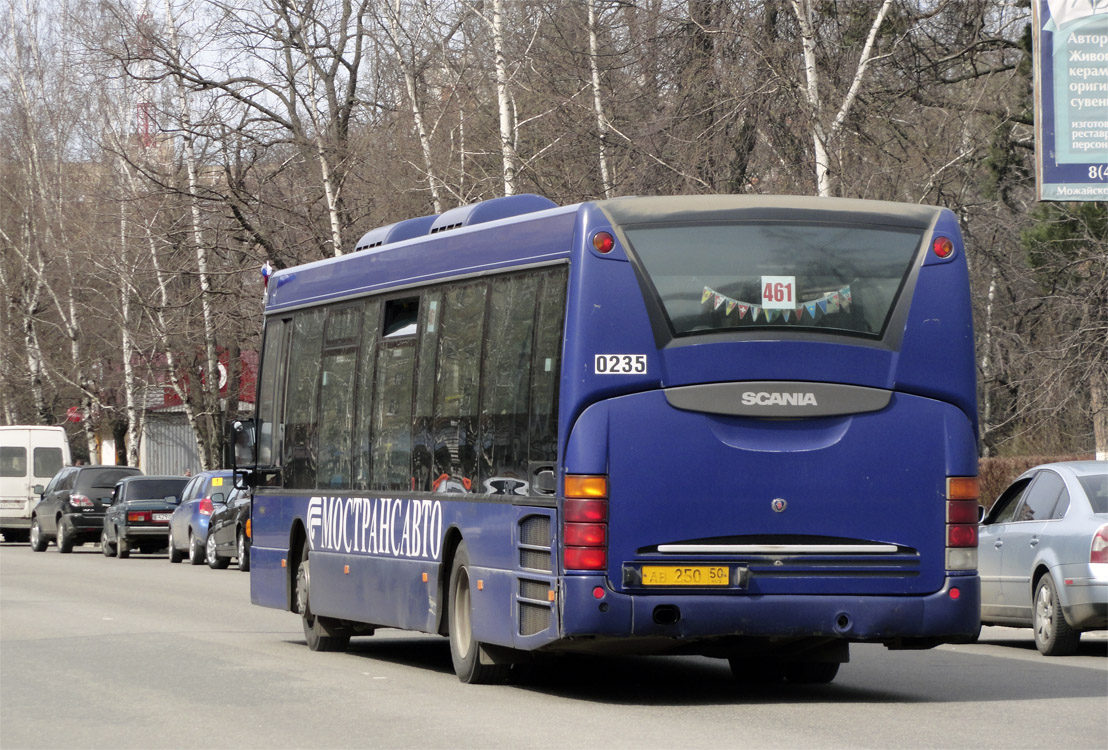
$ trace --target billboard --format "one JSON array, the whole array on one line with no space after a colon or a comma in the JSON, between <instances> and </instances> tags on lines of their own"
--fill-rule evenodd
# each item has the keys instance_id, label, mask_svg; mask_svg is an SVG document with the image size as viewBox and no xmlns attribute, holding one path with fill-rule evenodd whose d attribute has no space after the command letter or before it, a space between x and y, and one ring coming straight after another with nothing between
<instances>
[{"instance_id":1,"label":"billboard","mask_svg":"<svg viewBox=\"0 0 1108 750\"><path fill-rule=\"evenodd\" d=\"M1033 0L1034 18L1034 63L1036 146L1036 173L1039 199L1046 201L1108 201L1108 0Z\"/></svg>"}]
</instances>

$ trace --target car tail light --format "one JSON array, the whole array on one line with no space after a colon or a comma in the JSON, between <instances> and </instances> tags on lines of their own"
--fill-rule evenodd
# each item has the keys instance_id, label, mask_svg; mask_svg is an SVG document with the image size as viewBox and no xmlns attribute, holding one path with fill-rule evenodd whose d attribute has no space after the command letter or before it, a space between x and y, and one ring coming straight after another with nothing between
<instances>
[{"instance_id":1,"label":"car tail light","mask_svg":"<svg viewBox=\"0 0 1108 750\"><path fill-rule=\"evenodd\" d=\"M210 497L205 497L200 502L198 512L202 515L210 516L213 511L213 503Z\"/></svg>"},{"instance_id":2,"label":"car tail light","mask_svg":"<svg viewBox=\"0 0 1108 750\"><path fill-rule=\"evenodd\" d=\"M131 511L127 513L127 519L128 523L143 522L150 522L151 513L147 511Z\"/></svg>"},{"instance_id":3,"label":"car tail light","mask_svg":"<svg viewBox=\"0 0 1108 750\"><path fill-rule=\"evenodd\" d=\"M70 495L68 503L72 506L77 507L93 507L94 505L92 499L85 495L78 493L74 493Z\"/></svg>"},{"instance_id":4,"label":"car tail light","mask_svg":"<svg viewBox=\"0 0 1108 750\"><path fill-rule=\"evenodd\" d=\"M1100 527L1093 536L1090 553L1090 563L1108 563L1108 523Z\"/></svg>"},{"instance_id":5,"label":"car tail light","mask_svg":"<svg viewBox=\"0 0 1108 750\"><path fill-rule=\"evenodd\" d=\"M977 477L946 477L946 568L950 570L975 570L977 566L978 524L978 508L979 486Z\"/></svg>"},{"instance_id":6,"label":"car tail light","mask_svg":"<svg viewBox=\"0 0 1108 750\"><path fill-rule=\"evenodd\" d=\"M602 475L566 475L565 480L565 493L563 525L564 560L566 570L603 571L607 566L608 478Z\"/></svg>"}]
</instances>

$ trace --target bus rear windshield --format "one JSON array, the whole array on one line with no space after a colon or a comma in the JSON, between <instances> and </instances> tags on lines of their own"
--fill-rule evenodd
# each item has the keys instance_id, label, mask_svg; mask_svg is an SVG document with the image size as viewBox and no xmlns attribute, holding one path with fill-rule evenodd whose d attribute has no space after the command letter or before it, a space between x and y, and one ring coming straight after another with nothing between
<instances>
[{"instance_id":1,"label":"bus rear windshield","mask_svg":"<svg viewBox=\"0 0 1108 750\"><path fill-rule=\"evenodd\" d=\"M675 336L684 336L723 331L775 329L809 330L881 338L922 240L918 230L853 225L764 222L756 223L648 225L624 227L632 251L657 294Z\"/></svg>"}]
</instances>

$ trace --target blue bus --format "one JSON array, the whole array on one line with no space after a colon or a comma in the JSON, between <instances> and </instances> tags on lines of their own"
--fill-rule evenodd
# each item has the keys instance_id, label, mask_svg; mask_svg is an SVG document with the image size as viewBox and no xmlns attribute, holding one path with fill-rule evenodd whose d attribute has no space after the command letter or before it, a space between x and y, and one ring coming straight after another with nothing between
<instances>
[{"instance_id":1,"label":"blue bus","mask_svg":"<svg viewBox=\"0 0 1108 750\"><path fill-rule=\"evenodd\" d=\"M629 197L560 207L537 195L492 199L372 230L350 254L276 272L267 286L263 351L249 473L253 491L250 587L252 603L298 613L311 650L344 650L350 638L390 627L448 636L454 668L462 682L493 682L539 652L685 653L727 658L737 679L821 683L833 680L855 641L911 649L971 638L978 629L976 408L974 350L966 257L956 218L949 210L918 205L826 198L746 196Z\"/></svg>"}]
</instances>

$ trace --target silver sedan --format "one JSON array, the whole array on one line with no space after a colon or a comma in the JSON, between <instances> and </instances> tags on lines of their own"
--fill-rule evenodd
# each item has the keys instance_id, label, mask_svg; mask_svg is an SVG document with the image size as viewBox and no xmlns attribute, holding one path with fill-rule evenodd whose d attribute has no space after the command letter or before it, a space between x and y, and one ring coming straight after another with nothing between
<instances>
[{"instance_id":1,"label":"silver sedan","mask_svg":"<svg viewBox=\"0 0 1108 750\"><path fill-rule=\"evenodd\" d=\"M1108 460L1042 464L1024 473L1003 492L980 523L979 568L982 590L982 624L1033 627L1036 645L1043 655L1065 655L1075 652L1082 631L1108 628Z\"/></svg>"}]
</instances>

